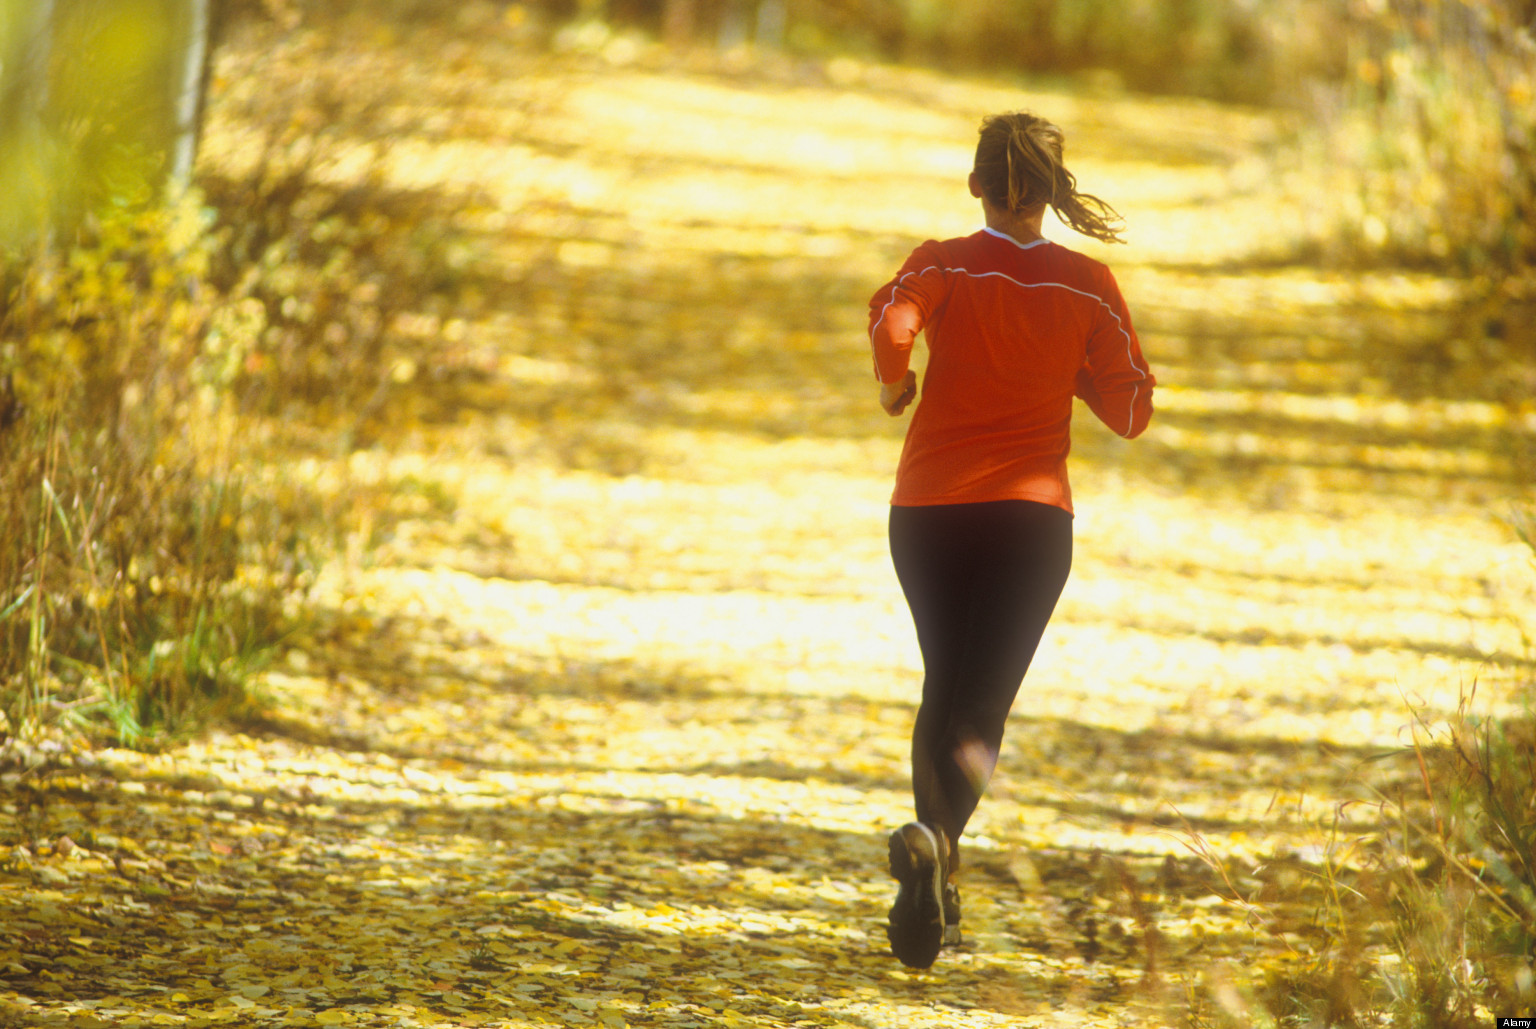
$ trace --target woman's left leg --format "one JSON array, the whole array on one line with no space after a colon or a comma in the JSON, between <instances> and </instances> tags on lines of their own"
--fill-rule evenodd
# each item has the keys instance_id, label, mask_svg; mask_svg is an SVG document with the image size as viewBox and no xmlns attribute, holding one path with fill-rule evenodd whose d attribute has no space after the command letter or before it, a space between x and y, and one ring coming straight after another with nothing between
<instances>
[{"instance_id":1,"label":"woman's left leg","mask_svg":"<svg viewBox=\"0 0 1536 1029\"><path fill-rule=\"evenodd\" d=\"M1024 500L927 508L892 509L892 552L914 618L925 663L924 691L913 734L913 785L918 821L941 827L951 845L950 871L958 867L958 839L976 807L995 766L1008 714L1069 574L1072 557L1072 515L1058 508Z\"/></svg>"}]
</instances>

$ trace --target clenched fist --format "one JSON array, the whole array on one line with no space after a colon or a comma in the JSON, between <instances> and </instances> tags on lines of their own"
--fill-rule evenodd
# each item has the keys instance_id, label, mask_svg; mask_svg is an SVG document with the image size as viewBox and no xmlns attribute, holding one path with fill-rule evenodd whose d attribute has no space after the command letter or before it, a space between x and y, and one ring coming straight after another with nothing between
<instances>
[{"instance_id":1,"label":"clenched fist","mask_svg":"<svg viewBox=\"0 0 1536 1029\"><path fill-rule=\"evenodd\" d=\"M889 384L881 383L879 400L882 407L892 417L900 415L917 394L916 376L914 372L909 370L903 379L896 383Z\"/></svg>"}]
</instances>

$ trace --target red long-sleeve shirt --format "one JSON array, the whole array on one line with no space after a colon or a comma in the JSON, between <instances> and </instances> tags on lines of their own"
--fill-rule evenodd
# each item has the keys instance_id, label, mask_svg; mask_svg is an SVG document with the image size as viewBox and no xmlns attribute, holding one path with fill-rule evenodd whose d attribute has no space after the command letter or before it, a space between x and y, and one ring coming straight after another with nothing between
<instances>
[{"instance_id":1,"label":"red long-sleeve shirt","mask_svg":"<svg viewBox=\"0 0 1536 1029\"><path fill-rule=\"evenodd\" d=\"M1098 261L1042 239L1025 245L990 227L967 237L922 243L870 302L870 334L876 377L888 384L905 376L916 335L926 328L930 357L898 467L893 505L914 506L1024 499L1073 510L1066 466L1074 395L1082 398L1105 424L1127 439L1140 435L1150 420L1155 380L1141 352L1126 306L1110 270Z\"/></svg>"}]
</instances>

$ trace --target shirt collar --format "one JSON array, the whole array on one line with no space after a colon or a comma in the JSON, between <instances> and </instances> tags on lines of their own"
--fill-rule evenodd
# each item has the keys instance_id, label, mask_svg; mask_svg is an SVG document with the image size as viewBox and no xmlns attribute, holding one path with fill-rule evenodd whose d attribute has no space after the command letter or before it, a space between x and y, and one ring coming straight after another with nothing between
<instances>
[{"instance_id":1,"label":"shirt collar","mask_svg":"<svg viewBox=\"0 0 1536 1029\"><path fill-rule=\"evenodd\" d=\"M1010 235L989 227L984 227L981 231L1009 242L1021 249L1028 249L1050 242L1047 238L1041 237L1028 243L1022 243Z\"/></svg>"}]
</instances>

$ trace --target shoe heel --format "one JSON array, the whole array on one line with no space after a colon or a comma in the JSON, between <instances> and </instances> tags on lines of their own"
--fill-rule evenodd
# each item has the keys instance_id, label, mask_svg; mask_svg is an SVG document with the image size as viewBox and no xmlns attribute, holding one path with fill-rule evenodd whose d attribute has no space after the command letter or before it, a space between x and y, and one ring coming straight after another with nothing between
<instances>
[{"instance_id":1,"label":"shoe heel","mask_svg":"<svg viewBox=\"0 0 1536 1029\"><path fill-rule=\"evenodd\" d=\"M937 840L932 831L918 823L909 823L891 834L889 841L889 866L892 877L902 881L917 875L928 875L940 859L937 850Z\"/></svg>"},{"instance_id":2,"label":"shoe heel","mask_svg":"<svg viewBox=\"0 0 1536 1029\"><path fill-rule=\"evenodd\" d=\"M901 886L890 913L887 931L893 954L909 967L924 968L931 966L942 946L945 929L942 896L944 870L941 839L934 830L920 823L909 823L890 835L888 843L890 870Z\"/></svg>"}]
</instances>

